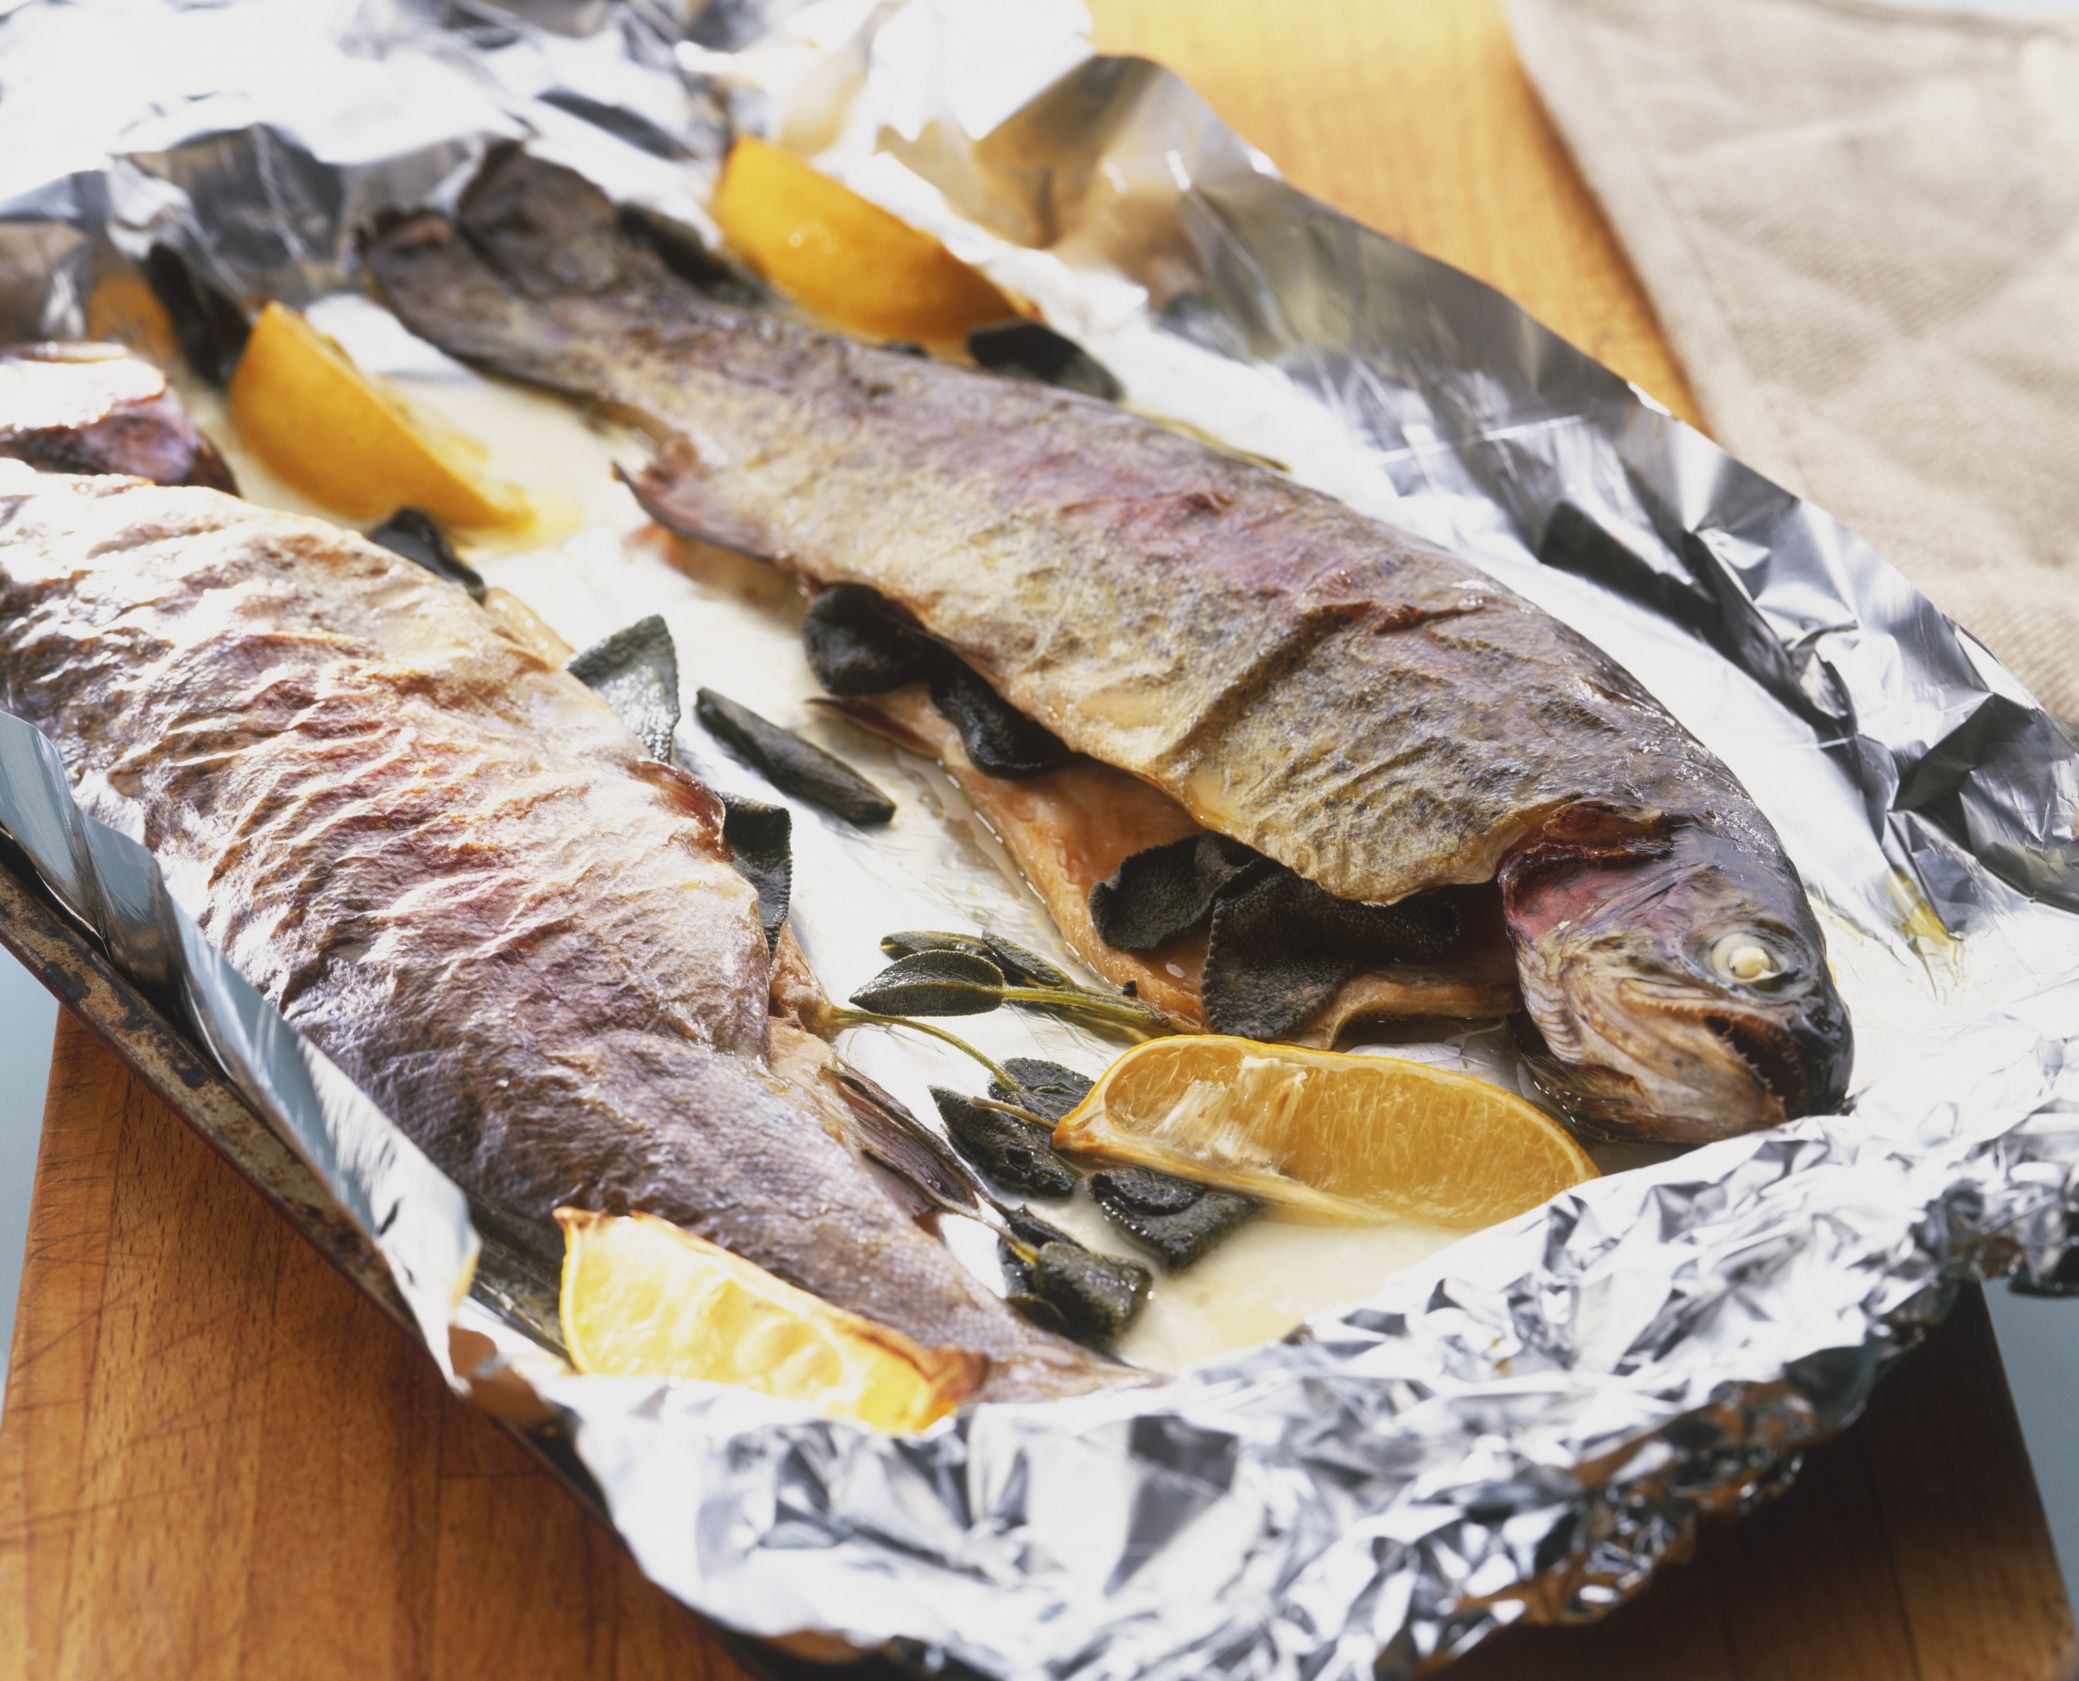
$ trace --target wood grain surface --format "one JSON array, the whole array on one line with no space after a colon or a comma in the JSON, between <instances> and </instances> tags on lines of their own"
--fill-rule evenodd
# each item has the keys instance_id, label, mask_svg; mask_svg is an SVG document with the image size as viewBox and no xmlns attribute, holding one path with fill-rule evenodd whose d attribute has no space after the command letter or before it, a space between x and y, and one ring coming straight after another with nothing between
<instances>
[{"instance_id":1,"label":"wood grain surface","mask_svg":"<svg viewBox=\"0 0 2079 1681\"><path fill-rule=\"evenodd\" d=\"M75 1020L61 1019L0 1443L0 1678L585 1678L750 1676L696 1619L646 1583L607 1533L513 1441L448 1395L424 1357ZM1589 1629L1510 1631L1451 1671L1461 1681L1903 1681L2058 1681L2072 1666L2073 1629L1982 1305L1975 1297L1881 1389L1867 1421L1817 1455L1789 1496L1743 1523L1719 1528L1641 1600ZM1490 0L1101 0L1100 42L1172 63L1301 186L1504 287L1549 323L1685 414L1690 399L1617 252L1527 89Z\"/></svg>"}]
</instances>

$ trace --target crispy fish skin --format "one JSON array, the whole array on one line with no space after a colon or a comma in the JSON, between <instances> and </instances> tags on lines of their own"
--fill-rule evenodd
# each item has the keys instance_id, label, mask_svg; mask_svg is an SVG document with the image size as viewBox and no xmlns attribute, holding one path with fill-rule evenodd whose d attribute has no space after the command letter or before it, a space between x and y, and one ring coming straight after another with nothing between
<instances>
[{"instance_id":1,"label":"crispy fish skin","mask_svg":"<svg viewBox=\"0 0 2079 1681\"><path fill-rule=\"evenodd\" d=\"M86 809L154 850L175 895L227 958L474 1195L542 1231L555 1206L647 1211L678 1222L812 1292L929 1343L975 1350L996 1363L987 1394L1036 1395L1091 1387L1110 1369L1026 1324L976 1284L847 1144L848 1112L833 1081L787 1082L769 1058L771 965L752 890L726 861L718 800L690 776L653 760L604 704L456 589L349 533L207 491L48 475L0 461L0 703L36 724L60 747Z\"/></svg>"},{"instance_id":2,"label":"crispy fish skin","mask_svg":"<svg viewBox=\"0 0 2079 1681\"><path fill-rule=\"evenodd\" d=\"M1560 861L1656 853L1670 869L1718 871L1728 891L1699 897L1726 925L1706 930L1654 922L1648 989L1634 997L1616 966L1529 950L1568 931L1542 918L1536 936L1511 926L1544 1043L1541 1076L1580 1112L1628 1132L1688 1137L1743 1129L1838 1101L1847 1073L1847 1030L1803 888L1768 823L1729 772L1599 649L1464 562L1283 477L1084 396L891 353L705 296L620 232L610 203L571 174L510 151L493 157L464 195L457 221L425 212L385 229L366 250L382 293L408 327L468 361L606 405L662 440L635 492L667 526L771 558L819 584L862 583L897 605L1072 748L1152 783L1206 827L1243 841L1342 898L1383 903L1442 886L1494 882L1535 854L1547 890ZM1709 956L1751 921L1775 991L1734 984ZM1575 1017L1644 1008L1686 1023L1666 1033L1582 1032ZM1575 1080L1567 1057L1590 1044L1625 1065Z\"/></svg>"}]
</instances>

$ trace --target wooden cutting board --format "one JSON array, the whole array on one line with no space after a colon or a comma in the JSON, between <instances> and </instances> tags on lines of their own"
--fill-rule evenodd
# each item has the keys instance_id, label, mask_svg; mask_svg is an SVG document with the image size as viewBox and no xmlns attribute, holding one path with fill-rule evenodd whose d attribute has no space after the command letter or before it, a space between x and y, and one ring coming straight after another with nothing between
<instances>
[{"instance_id":1,"label":"wooden cutting board","mask_svg":"<svg viewBox=\"0 0 2079 1681\"><path fill-rule=\"evenodd\" d=\"M59 1028L0 1443L0 1681L22 1678L553 1678L750 1677L728 1648L639 1574L609 1535L511 1439L447 1394L426 1359L75 1020ZM1463 1681L1903 1681L2058 1681L2072 1666L2073 1628L1982 1305L1975 1297L1885 1385L1864 1424L1819 1453L1789 1496L1744 1523L1719 1529L1640 1601L1592 1629L1511 1631L1452 1672ZM1690 400L1620 257L1529 94L1490 0L1103 0L1100 42L1172 63L1296 181L1355 215L1487 277L1682 414Z\"/></svg>"}]
</instances>

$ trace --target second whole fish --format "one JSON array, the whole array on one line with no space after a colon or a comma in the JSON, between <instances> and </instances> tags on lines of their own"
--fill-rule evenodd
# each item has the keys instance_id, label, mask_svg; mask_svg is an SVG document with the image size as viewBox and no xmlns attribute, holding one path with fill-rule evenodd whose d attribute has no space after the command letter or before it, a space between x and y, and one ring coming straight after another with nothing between
<instances>
[{"instance_id":1,"label":"second whole fish","mask_svg":"<svg viewBox=\"0 0 2079 1681\"><path fill-rule=\"evenodd\" d=\"M1805 890L1772 827L1730 771L1601 650L1464 561L1284 477L1096 399L871 346L714 295L687 281L582 178L511 149L493 154L451 216L427 211L392 222L365 249L382 295L409 328L465 361L597 403L644 426L659 448L635 487L652 514L679 531L770 558L815 587L861 585L1089 767L1146 810L1157 842L1202 829L1242 844L1339 900L1377 907L1450 888L1488 894L1513 955L1517 1033L1535 1075L1586 1131L1694 1142L1838 1107L1848 1085L1851 1033ZM1097 956L1068 908L1094 884L1085 858L1048 901L1085 956ZM1027 853L1060 855L1065 806L1028 815ZM1403 976L1380 1010L1425 1013L1422 986ZM1437 995L1472 985L1465 976L1437 975Z\"/></svg>"}]
</instances>

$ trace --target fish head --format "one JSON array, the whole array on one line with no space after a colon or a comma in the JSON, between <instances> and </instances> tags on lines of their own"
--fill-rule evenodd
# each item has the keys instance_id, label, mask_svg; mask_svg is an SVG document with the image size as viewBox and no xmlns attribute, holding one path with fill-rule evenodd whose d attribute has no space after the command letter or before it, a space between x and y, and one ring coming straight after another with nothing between
<instances>
[{"instance_id":1,"label":"fish head","mask_svg":"<svg viewBox=\"0 0 2079 1681\"><path fill-rule=\"evenodd\" d=\"M1505 864L1500 881L1526 1007L1517 1034L1538 1082L1589 1132L1616 1139L1690 1143L1755 1130L1798 1115L1836 1111L1845 1094L1853 1045L1847 1014L1827 967L1823 938L1795 872L1774 845L1743 844L1698 821L1667 821L1644 828L1592 812L1579 814Z\"/></svg>"}]
</instances>

